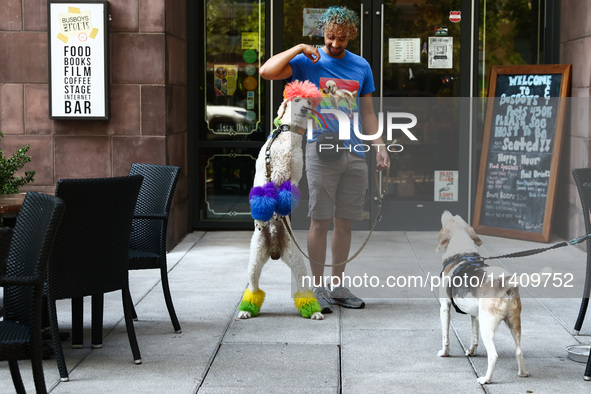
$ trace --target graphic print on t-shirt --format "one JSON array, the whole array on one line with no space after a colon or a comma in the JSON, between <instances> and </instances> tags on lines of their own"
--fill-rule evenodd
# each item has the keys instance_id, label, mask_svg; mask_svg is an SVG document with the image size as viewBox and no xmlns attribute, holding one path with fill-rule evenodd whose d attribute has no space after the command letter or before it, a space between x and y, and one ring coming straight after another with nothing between
<instances>
[{"instance_id":1,"label":"graphic print on t-shirt","mask_svg":"<svg viewBox=\"0 0 591 394\"><path fill-rule=\"evenodd\" d=\"M354 80L337 79L328 77L321 77L319 81L319 88L324 98L321 105L322 108L326 108L339 109L349 113L357 108L356 98L359 90L359 82Z\"/></svg>"}]
</instances>

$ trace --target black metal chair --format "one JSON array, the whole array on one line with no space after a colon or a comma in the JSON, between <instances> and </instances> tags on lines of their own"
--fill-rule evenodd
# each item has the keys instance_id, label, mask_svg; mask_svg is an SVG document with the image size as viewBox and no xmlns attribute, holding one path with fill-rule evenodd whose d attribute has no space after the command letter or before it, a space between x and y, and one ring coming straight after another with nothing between
<instances>
[{"instance_id":1,"label":"black metal chair","mask_svg":"<svg viewBox=\"0 0 591 394\"><path fill-rule=\"evenodd\" d=\"M11 374L15 388L18 393L25 393L25 388L19 371L18 360L31 359L34 382L37 393L46 393L46 389L42 363L42 318L43 290L51 248L65 206L59 198L39 193L28 192L17 217L14 229L2 228L0 238L0 255L1 260L0 277L0 286L4 287L4 303L5 313L4 320L0 322L0 360L8 361Z\"/></svg>"},{"instance_id":2,"label":"black metal chair","mask_svg":"<svg viewBox=\"0 0 591 394\"><path fill-rule=\"evenodd\" d=\"M161 281L166 304L175 332L180 333L181 329L173 304L169 285L166 252L167 227L171 203L178 179L181 171L181 167L161 165L132 163L129 175L142 175L144 179L137 201L130 240L129 263L129 270L154 269L159 269L161 274ZM138 317L134 309L134 318Z\"/></svg>"},{"instance_id":3,"label":"black metal chair","mask_svg":"<svg viewBox=\"0 0 591 394\"><path fill-rule=\"evenodd\" d=\"M58 181L55 194L65 202L66 208L59 231L56 236L48 270L48 277L46 289L53 345L60 375L62 381L69 380L60 338L56 310L56 300L72 298L72 347L82 347L83 305L83 297L92 295L92 348L102 348L103 308L104 293L121 290L123 307L127 332L135 364L141 364L141 358L132 319L132 302L129 296L128 263L129 238L133 214L142 180L141 176L126 177L85 179L67 179Z\"/></svg>"}]
</instances>

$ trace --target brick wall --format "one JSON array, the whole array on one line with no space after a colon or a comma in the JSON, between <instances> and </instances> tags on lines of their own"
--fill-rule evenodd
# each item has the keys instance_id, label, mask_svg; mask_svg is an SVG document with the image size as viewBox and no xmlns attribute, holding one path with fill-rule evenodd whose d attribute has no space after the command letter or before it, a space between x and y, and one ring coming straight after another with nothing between
<instances>
[{"instance_id":1,"label":"brick wall","mask_svg":"<svg viewBox=\"0 0 591 394\"><path fill-rule=\"evenodd\" d=\"M22 191L37 191L52 193L59 178L105 177L126 175L132 162L140 162L181 166L183 170L173 201L167 246L172 247L188 232L187 95L186 43L187 39L186 2L175 0L110 0L110 98L111 118L107 121L65 120L50 120L48 116L48 67L47 0L2 0L3 15L0 19L0 129L5 136L0 145L7 154L26 144L30 144L31 162L24 168L37 170L34 184L24 187Z\"/></svg>"},{"instance_id":2,"label":"brick wall","mask_svg":"<svg viewBox=\"0 0 591 394\"><path fill-rule=\"evenodd\" d=\"M571 172L572 168L590 167L590 113L589 100L591 88L591 0L561 0L560 39L560 62L564 64L573 64L573 70L570 106L571 110L565 126L565 137L562 155L557 204L555 212L555 224L554 233L568 239L585 234L583 215L578 194Z\"/></svg>"}]
</instances>

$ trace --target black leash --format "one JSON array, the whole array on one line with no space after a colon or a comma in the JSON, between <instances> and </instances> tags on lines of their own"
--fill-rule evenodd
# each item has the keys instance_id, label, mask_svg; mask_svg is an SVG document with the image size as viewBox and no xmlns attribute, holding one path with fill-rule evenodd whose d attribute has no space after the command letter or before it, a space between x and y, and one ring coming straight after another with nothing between
<instances>
[{"instance_id":1,"label":"black leash","mask_svg":"<svg viewBox=\"0 0 591 394\"><path fill-rule=\"evenodd\" d=\"M451 276L451 278L459 275L462 270L466 268L465 263L469 265L486 267L488 265L483 262L486 260L505 258L513 258L529 256L541 253L550 250L566 246L579 244L580 243L591 238L591 234L587 234L567 241L560 242L548 247L540 248L517 252L491 257L483 257L477 254L459 255L447 261L444 265L441 275L443 276L446 267L457 262L461 262L461 264L456 267ZM446 290L453 306L457 313L466 314L466 312L462 311L455 303L450 286L448 286Z\"/></svg>"},{"instance_id":2,"label":"black leash","mask_svg":"<svg viewBox=\"0 0 591 394\"><path fill-rule=\"evenodd\" d=\"M290 224L288 217L283 216L281 219L291 238L298 250L302 253L304 257L312 263L326 267L335 267L347 264L358 256L367 244L377 224L382 218L382 207L383 191L378 189L378 207L376 217L368 235L359 249L350 257L345 261L335 264L326 264L314 261L307 255L297 241ZM266 178L269 183L271 180L271 161L270 154L272 145L279 133L284 132L291 131L289 125L285 124L280 124L271 136L271 140L265 151Z\"/></svg>"},{"instance_id":3,"label":"black leash","mask_svg":"<svg viewBox=\"0 0 591 394\"><path fill-rule=\"evenodd\" d=\"M487 260L505 258L513 258L529 256L541 253L550 250L555 249L566 246L578 244L590 238L591 238L591 233L586 235L580 236L569 241L565 241L557 243L551 246L544 248L539 248L518 252L502 255L491 257L482 257L482 260Z\"/></svg>"},{"instance_id":4,"label":"black leash","mask_svg":"<svg viewBox=\"0 0 591 394\"><path fill-rule=\"evenodd\" d=\"M348 264L350 262L358 256L367 244L377 224L382 218L381 212L382 208L382 201L381 196L378 203L378 209L376 217L370 231L366 237L364 241L358 250L350 257L346 260L335 264L327 264L318 262L311 259L304 251L298 243L293 232L287 217L282 217L285 226L291 238L295 245L305 258L312 263L326 267L336 267Z\"/></svg>"}]
</instances>

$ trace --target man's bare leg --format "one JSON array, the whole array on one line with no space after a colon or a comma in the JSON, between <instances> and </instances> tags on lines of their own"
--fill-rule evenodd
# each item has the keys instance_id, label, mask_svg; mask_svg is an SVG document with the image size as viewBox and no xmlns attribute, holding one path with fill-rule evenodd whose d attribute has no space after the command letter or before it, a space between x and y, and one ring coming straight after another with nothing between
<instances>
[{"instance_id":1,"label":"man's bare leg","mask_svg":"<svg viewBox=\"0 0 591 394\"><path fill-rule=\"evenodd\" d=\"M350 249L353 223L353 220L334 217L334 228L331 242L332 260L332 265L339 265L332 268L332 276L341 278L345 270L346 265L342 263L348 259Z\"/></svg>"},{"instance_id":2,"label":"man's bare leg","mask_svg":"<svg viewBox=\"0 0 591 394\"><path fill-rule=\"evenodd\" d=\"M326 258L327 239L327 235L331 220L327 219L319 220L311 219L310 229L308 234L307 243L308 254L311 261L310 266L313 277L314 293L321 308L321 314L332 313L332 301L325 286L328 283L324 283L324 266Z\"/></svg>"},{"instance_id":3,"label":"man's bare leg","mask_svg":"<svg viewBox=\"0 0 591 394\"><path fill-rule=\"evenodd\" d=\"M364 301L352 294L350 290L344 286L348 283L339 282L344 278L344 273L346 265L342 263L348 259L350 250L352 234L353 220L334 217L334 228L331 245L333 265L338 265L332 268L332 275L334 279L332 284L340 284L340 286L332 287L329 293L333 304L339 305L344 307L357 309L365 307Z\"/></svg>"},{"instance_id":4,"label":"man's bare leg","mask_svg":"<svg viewBox=\"0 0 591 394\"><path fill-rule=\"evenodd\" d=\"M326 258L327 239L327 235L330 224L330 219L323 219L319 220L315 219L311 219L310 229L308 233L307 242L308 255L312 261L310 263L311 270L313 277L313 284L316 286L322 286L327 285L323 282L324 272L324 266Z\"/></svg>"}]
</instances>

